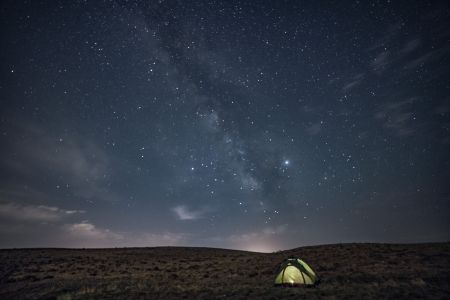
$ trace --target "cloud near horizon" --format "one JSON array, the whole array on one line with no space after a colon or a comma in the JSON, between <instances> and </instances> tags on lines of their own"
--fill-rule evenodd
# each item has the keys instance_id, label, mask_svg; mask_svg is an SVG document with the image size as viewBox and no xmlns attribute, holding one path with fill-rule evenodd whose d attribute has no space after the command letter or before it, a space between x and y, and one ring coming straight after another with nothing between
<instances>
[{"instance_id":1,"label":"cloud near horizon","mask_svg":"<svg viewBox=\"0 0 450 300\"><path fill-rule=\"evenodd\" d=\"M37 222L55 222L59 221L68 216L76 214L81 214L86 212L82 210L67 210L59 208L54 206L38 205L27 205L19 203L11 202L0 202L0 216L3 219L8 219L16 221Z\"/></svg>"},{"instance_id":2,"label":"cloud near horizon","mask_svg":"<svg viewBox=\"0 0 450 300\"><path fill-rule=\"evenodd\" d=\"M65 224L62 228L62 234L66 234L66 239L63 243L71 247L98 248L123 247L146 247L169 246L180 246L186 243L188 236L187 234L170 232L163 232L159 233L149 232L139 232L117 231L102 227L97 226L87 220L85 220L79 223Z\"/></svg>"}]
</instances>

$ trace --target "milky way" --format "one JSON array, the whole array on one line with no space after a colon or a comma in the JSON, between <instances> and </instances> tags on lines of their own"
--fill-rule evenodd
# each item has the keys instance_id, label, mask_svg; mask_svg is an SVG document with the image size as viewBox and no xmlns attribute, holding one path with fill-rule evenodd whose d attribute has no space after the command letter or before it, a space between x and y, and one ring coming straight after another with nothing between
<instances>
[{"instance_id":1,"label":"milky way","mask_svg":"<svg viewBox=\"0 0 450 300\"><path fill-rule=\"evenodd\" d=\"M315 244L350 242L409 242L442 241L450 239L450 192L448 185L450 166L450 11L447 2L421 3L380 1L351 3L278 1L160 1L61 1L42 3L35 1L4 1L1 5L1 29L2 49L0 94L0 247L103 247L179 245L219 247L265 251Z\"/></svg>"}]
</instances>

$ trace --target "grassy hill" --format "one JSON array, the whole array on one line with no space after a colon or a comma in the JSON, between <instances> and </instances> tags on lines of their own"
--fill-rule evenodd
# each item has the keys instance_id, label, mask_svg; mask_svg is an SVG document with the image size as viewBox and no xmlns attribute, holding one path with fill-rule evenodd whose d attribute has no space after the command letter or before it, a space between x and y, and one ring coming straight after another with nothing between
<instances>
[{"instance_id":1,"label":"grassy hill","mask_svg":"<svg viewBox=\"0 0 450 300\"><path fill-rule=\"evenodd\" d=\"M100 249L24 249L0 250L0 299L211 299L400 299L450 299L450 243L400 245L386 244L341 244L305 247L269 254L220 249L179 247ZM319 286L299 288L284 288L272 287L278 267L285 257L301 257L313 268L321 279Z\"/></svg>"}]
</instances>

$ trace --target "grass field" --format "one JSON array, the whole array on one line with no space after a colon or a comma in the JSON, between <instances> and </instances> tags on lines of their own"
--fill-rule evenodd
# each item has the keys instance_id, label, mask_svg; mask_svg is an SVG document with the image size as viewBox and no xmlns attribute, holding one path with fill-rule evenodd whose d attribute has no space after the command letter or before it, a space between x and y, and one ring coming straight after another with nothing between
<instances>
[{"instance_id":1,"label":"grass field","mask_svg":"<svg viewBox=\"0 0 450 300\"><path fill-rule=\"evenodd\" d=\"M26 249L0 250L0 299L278 299L450 299L450 243L400 245L382 244L341 244L305 247L269 254L220 249L171 247L151 248L84 249ZM315 270L322 281L316 287L280 288L272 286L278 267L283 259L292 256L302 258Z\"/></svg>"}]
</instances>

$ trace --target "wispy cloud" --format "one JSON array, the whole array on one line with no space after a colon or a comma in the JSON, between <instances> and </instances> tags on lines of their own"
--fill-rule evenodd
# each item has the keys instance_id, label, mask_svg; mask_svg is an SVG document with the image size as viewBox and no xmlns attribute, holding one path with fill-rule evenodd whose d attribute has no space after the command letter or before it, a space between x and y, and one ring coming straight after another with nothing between
<instances>
[{"instance_id":1,"label":"wispy cloud","mask_svg":"<svg viewBox=\"0 0 450 300\"><path fill-rule=\"evenodd\" d=\"M385 34L378 39L370 46L368 50L372 51L375 50L379 50L380 48L384 48L391 42L396 39L396 38L401 32L402 31L405 24L401 21L399 21L399 22L389 25L385 32Z\"/></svg>"},{"instance_id":2,"label":"wispy cloud","mask_svg":"<svg viewBox=\"0 0 450 300\"><path fill-rule=\"evenodd\" d=\"M172 246L181 245L187 241L189 237L189 235L183 233L165 232L156 233L150 232L137 232L119 231L97 226L93 223L87 220L77 223L65 224L59 234L64 236L61 239L61 243L66 246L73 247L87 247L91 248L100 247L144 247L167 246Z\"/></svg>"},{"instance_id":3,"label":"wispy cloud","mask_svg":"<svg viewBox=\"0 0 450 300\"><path fill-rule=\"evenodd\" d=\"M374 57L370 62L370 68L376 73L380 75L386 70L392 68L402 69L401 76L405 76L409 73L404 70L412 70L437 61L450 51L450 47L445 39L445 34L447 29L442 29L436 28L436 35L441 38L434 42L435 46L431 49L427 49L423 45L422 39L425 37L418 36L405 40L404 36L402 32L404 25L403 23L398 23L393 25L388 29L386 34L371 47L368 50L373 53Z\"/></svg>"},{"instance_id":4,"label":"wispy cloud","mask_svg":"<svg viewBox=\"0 0 450 300\"><path fill-rule=\"evenodd\" d=\"M383 122L383 127L391 131L398 136L409 136L414 134L415 130L411 122L413 119L413 114L411 110L411 105L415 100L415 98L411 98L406 100L397 102L389 102L384 104L379 107L374 117L379 120Z\"/></svg>"},{"instance_id":5,"label":"wispy cloud","mask_svg":"<svg viewBox=\"0 0 450 300\"><path fill-rule=\"evenodd\" d=\"M18 203L10 202L6 202L4 203L0 203L0 216L4 219L10 219L18 221L33 222L56 222L61 220L71 215L80 214L85 212L81 210L67 210L52 206L40 205L26 205Z\"/></svg>"},{"instance_id":6,"label":"wispy cloud","mask_svg":"<svg viewBox=\"0 0 450 300\"><path fill-rule=\"evenodd\" d=\"M123 235L110 231L112 230L98 228L94 225L88 221L84 221L80 223L71 224L64 226L68 233L76 238L80 238L86 240L91 240L89 239L98 240L102 240L109 239L118 240L123 239Z\"/></svg>"},{"instance_id":7,"label":"wispy cloud","mask_svg":"<svg viewBox=\"0 0 450 300\"><path fill-rule=\"evenodd\" d=\"M156 232L114 230L104 226L100 226L87 220L70 223L63 215L72 213L60 209L40 207L32 209L32 213L28 213L27 216L38 222L25 222L23 218L25 214L20 215L20 220L5 219L2 213L0 213L0 248L8 247L54 247L95 248L118 247L148 247L185 245L191 243L191 237L188 233L164 231Z\"/></svg>"},{"instance_id":8,"label":"wispy cloud","mask_svg":"<svg viewBox=\"0 0 450 300\"><path fill-rule=\"evenodd\" d=\"M383 51L379 53L378 53L374 59L372 60L371 65L372 69L376 72L380 74L385 70L390 62L390 52L388 51Z\"/></svg>"},{"instance_id":9,"label":"wispy cloud","mask_svg":"<svg viewBox=\"0 0 450 300\"><path fill-rule=\"evenodd\" d=\"M36 126L17 125L14 130L27 138L12 140L8 145L8 149L3 156L0 163L6 172L27 180L29 188L43 194L48 194L48 187L44 190L39 181L42 173L52 177L56 188L64 186L69 187L76 197L91 201L98 200L113 201L118 200L117 196L109 191L107 184L111 174L111 159L96 143L76 136L61 136L53 135ZM14 156L9 155L14 152Z\"/></svg>"},{"instance_id":10,"label":"wispy cloud","mask_svg":"<svg viewBox=\"0 0 450 300\"><path fill-rule=\"evenodd\" d=\"M57 136L53 136L46 132L38 129L34 126L24 127L20 130L27 139L17 141L12 145L20 159L15 160L14 164L9 165L24 173L36 171L34 169L44 169L55 170L74 179L82 180L87 178L92 179L96 179L100 178L105 174L107 169L108 159L105 153L93 143L89 142L84 139L75 139L73 136L66 139Z\"/></svg>"},{"instance_id":11,"label":"wispy cloud","mask_svg":"<svg viewBox=\"0 0 450 300\"><path fill-rule=\"evenodd\" d=\"M373 58L368 65L374 72L380 75L387 69L395 68L404 70L399 76L404 76L408 74L405 70L411 70L437 60L445 53L449 51L447 37L449 33L448 28L442 26L440 22L436 22L435 26L429 29L428 34L434 37L433 43L426 41L430 37L423 35L420 30L417 35L413 36L409 35L409 24L402 19L397 22L389 25L384 32L368 49ZM424 18L434 19L445 18L440 9L432 13L432 17L424 16ZM426 48L432 44L433 48Z\"/></svg>"},{"instance_id":12,"label":"wispy cloud","mask_svg":"<svg viewBox=\"0 0 450 300\"><path fill-rule=\"evenodd\" d=\"M364 73L360 73L352 77L352 79L348 82L346 83L342 89L342 90L344 93L348 92L358 86L363 82L364 78Z\"/></svg>"},{"instance_id":13,"label":"wispy cloud","mask_svg":"<svg viewBox=\"0 0 450 300\"><path fill-rule=\"evenodd\" d=\"M415 69L419 67L423 67L425 64L430 63L434 61L438 61L442 57L450 52L450 46L446 46L424 53L420 56L413 58L405 63L404 67L406 68L404 69Z\"/></svg>"},{"instance_id":14,"label":"wispy cloud","mask_svg":"<svg viewBox=\"0 0 450 300\"><path fill-rule=\"evenodd\" d=\"M180 220L195 220L203 218L204 216L208 211L208 209L204 208L203 208L199 210L193 210L184 205L180 205L176 206L171 209L175 214L176 217Z\"/></svg>"},{"instance_id":15,"label":"wispy cloud","mask_svg":"<svg viewBox=\"0 0 450 300\"><path fill-rule=\"evenodd\" d=\"M403 47L401 51L403 53L407 54L412 52L417 49L420 45L421 43L421 39L419 38L415 38L407 42L406 43Z\"/></svg>"},{"instance_id":16,"label":"wispy cloud","mask_svg":"<svg viewBox=\"0 0 450 300\"><path fill-rule=\"evenodd\" d=\"M444 116L449 113L450 113L450 98L448 101L447 99L447 103L443 103L435 107L433 111L434 113L439 115Z\"/></svg>"}]
</instances>

